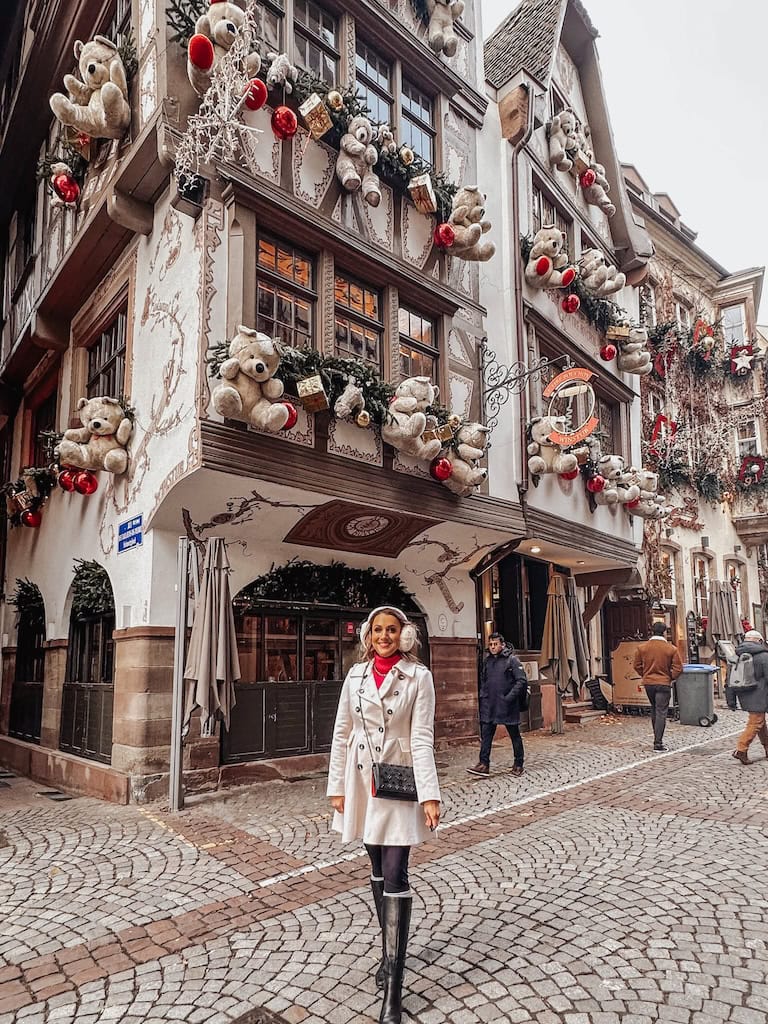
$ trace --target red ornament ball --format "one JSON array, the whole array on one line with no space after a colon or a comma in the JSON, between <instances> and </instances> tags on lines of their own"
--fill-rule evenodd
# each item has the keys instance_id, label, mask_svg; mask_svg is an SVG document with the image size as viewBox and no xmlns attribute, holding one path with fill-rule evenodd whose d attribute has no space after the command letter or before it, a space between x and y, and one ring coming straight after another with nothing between
<instances>
[{"instance_id":1,"label":"red ornament ball","mask_svg":"<svg viewBox=\"0 0 768 1024\"><path fill-rule=\"evenodd\" d=\"M640 497L633 500L625 503L625 509L631 510L639 506L640 502Z\"/></svg>"},{"instance_id":2,"label":"red ornament ball","mask_svg":"<svg viewBox=\"0 0 768 1024\"><path fill-rule=\"evenodd\" d=\"M579 468L570 471L559 474L561 479L569 481L575 480L579 475Z\"/></svg>"},{"instance_id":3,"label":"red ornament ball","mask_svg":"<svg viewBox=\"0 0 768 1024\"><path fill-rule=\"evenodd\" d=\"M449 249L455 243L455 231L453 227L450 223L445 222L437 225L433 235L433 239L435 246L441 249Z\"/></svg>"},{"instance_id":4,"label":"red ornament ball","mask_svg":"<svg viewBox=\"0 0 768 1024\"><path fill-rule=\"evenodd\" d=\"M579 182L582 188L588 188L595 184L596 178L596 174L594 170L590 168L580 175Z\"/></svg>"},{"instance_id":5,"label":"red ornament ball","mask_svg":"<svg viewBox=\"0 0 768 1024\"><path fill-rule=\"evenodd\" d=\"M293 137L296 133L298 126L298 122L296 114L288 107L280 105L273 112L271 120L271 124L273 132L276 138L282 141Z\"/></svg>"},{"instance_id":6,"label":"red ornament ball","mask_svg":"<svg viewBox=\"0 0 768 1024\"><path fill-rule=\"evenodd\" d=\"M214 48L212 42L207 36L200 34L195 34L191 38L188 45L188 56L190 61L195 68L206 72L212 68L214 61Z\"/></svg>"},{"instance_id":7,"label":"red ornament ball","mask_svg":"<svg viewBox=\"0 0 768 1024\"><path fill-rule=\"evenodd\" d=\"M58 479L58 483L61 489L69 493L73 492L75 488L74 479L76 474L70 469L64 469L59 474Z\"/></svg>"},{"instance_id":8,"label":"red ornament ball","mask_svg":"<svg viewBox=\"0 0 768 1024\"><path fill-rule=\"evenodd\" d=\"M247 85L245 91L246 96L245 105L250 111L256 111L262 108L267 100L268 92L265 83L260 79L254 78Z\"/></svg>"},{"instance_id":9,"label":"red ornament ball","mask_svg":"<svg viewBox=\"0 0 768 1024\"><path fill-rule=\"evenodd\" d=\"M27 509L21 513L20 519L24 526L36 529L39 528L42 522L42 512L38 509Z\"/></svg>"},{"instance_id":10,"label":"red ornament ball","mask_svg":"<svg viewBox=\"0 0 768 1024\"><path fill-rule=\"evenodd\" d=\"M77 492L86 496L93 494L98 488L98 480L95 474L88 470L83 470L76 473L74 477L74 487Z\"/></svg>"},{"instance_id":11,"label":"red ornament ball","mask_svg":"<svg viewBox=\"0 0 768 1024\"><path fill-rule=\"evenodd\" d=\"M80 196L80 186L71 174L63 172L56 175L53 179L52 185L56 194L64 203L71 204L76 203Z\"/></svg>"},{"instance_id":12,"label":"red ornament ball","mask_svg":"<svg viewBox=\"0 0 768 1024\"><path fill-rule=\"evenodd\" d=\"M588 479L586 486L588 491L594 495L603 491L606 485L606 480L601 475L597 474Z\"/></svg>"},{"instance_id":13,"label":"red ornament ball","mask_svg":"<svg viewBox=\"0 0 768 1024\"><path fill-rule=\"evenodd\" d=\"M429 471L431 476L438 481L443 481L449 479L453 473L453 465L449 458L443 457L436 457L430 464Z\"/></svg>"},{"instance_id":14,"label":"red ornament ball","mask_svg":"<svg viewBox=\"0 0 768 1024\"><path fill-rule=\"evenodd\" d=\"M617 355L617 348L612 344L606 344L600 348L600 356L603 361L609 362L615 359Z\"/></svg>"},{"instance_id":15,"label":"red ornament ball","mask_svg":"<svg viewBox=\"0 0 768 1024\"><path fill-rule=\"evenodd\" d=\"M288 411L288 417L282 429L289 430L294 427L298 419L298 413L296 408L291 402L283 402Z\"/></svg>"},{"instance_id":16,"label":"red ornament ball","mask_svg":"<svg viewBox=\"0 0 768 1024\"><path fill-rule=\"evenodd\" d=\"M561 304L564 311L569 314L575 314L580 308L580 300L577 294L570 294L563 299Z\"/></svg>"}]
</instances>

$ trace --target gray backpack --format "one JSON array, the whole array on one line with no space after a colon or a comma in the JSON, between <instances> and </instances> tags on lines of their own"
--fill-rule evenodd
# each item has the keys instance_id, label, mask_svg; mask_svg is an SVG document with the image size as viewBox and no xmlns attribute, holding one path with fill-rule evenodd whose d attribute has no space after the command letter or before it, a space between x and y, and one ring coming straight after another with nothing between
<instances>
[{"instance_id":1,"label":"gray backpack","mask_svg":"<svg viewBox=\"0 0 768 1024\"><path fill-rule=\"evenodd\" d=\"M739 692L749 691L756 688L757 684L755 677L753 656L748 653L742 653L738 658L737 663L732 667L728 684L730 688Z\"/></svg>"}]
</instances>

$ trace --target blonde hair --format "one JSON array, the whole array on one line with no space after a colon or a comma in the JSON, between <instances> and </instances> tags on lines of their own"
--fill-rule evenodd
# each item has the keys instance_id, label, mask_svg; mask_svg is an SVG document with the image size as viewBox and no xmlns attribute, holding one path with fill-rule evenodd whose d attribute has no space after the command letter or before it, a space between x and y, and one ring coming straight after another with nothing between
<instances>
[{"instance_id":1,"label":"blonde hair","mask_svg":"<svg viewBox=\"0 0 768 1024\"><path fill-rule=\"evenodd\" d=\"M410 621L404 612L393 606L380 606L373 610L362 624L360 630L360 643L358 656L361 661L371 661L375 654L371 640L372 627L375 620L380 614L387 614L397 619L403 628L409 627L412 632L412 644L406 651L400 650L403 659L412 662L421 663L417 653L420 646L420 641L417 627Z\"/></svg>"}]
</instances>

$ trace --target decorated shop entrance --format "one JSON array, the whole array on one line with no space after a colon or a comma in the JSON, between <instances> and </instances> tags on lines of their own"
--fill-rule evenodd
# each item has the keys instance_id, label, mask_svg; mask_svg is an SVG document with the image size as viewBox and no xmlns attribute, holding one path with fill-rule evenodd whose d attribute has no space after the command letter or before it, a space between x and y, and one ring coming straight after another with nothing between
<instances>
[{"instance_id":1,"label":"decorated shop entrance","mask_svg":"<svg viewBox=\"0 0 768 1024\"><path fill-rule=\"evenodd\" d=\"M222 762L227 763L328 752L338 700L345 673L357 658L358 628L371 608L392 603L409 612L419 624L421 637L426 641L426 627L421 614L398 577L380 571L354 569L338 562L325 566L303 561L292 561L253 581L233 599L241 677L235 688L237 701L228 731L222 730ZM421 655L426 657L425 642Z\"/></svg>"}]
</instances>

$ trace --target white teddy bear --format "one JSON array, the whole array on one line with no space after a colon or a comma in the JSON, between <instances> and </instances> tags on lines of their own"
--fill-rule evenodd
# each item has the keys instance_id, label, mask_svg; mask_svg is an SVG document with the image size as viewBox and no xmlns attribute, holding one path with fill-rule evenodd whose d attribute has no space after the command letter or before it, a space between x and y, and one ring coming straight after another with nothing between
<instances>
[{"instance_id":1,"label":"white teddy bear","mask_svg":"<svg viewBox=\"0 0 768 1024\"><path fill-rule=\"evenodd\" d=\"M638 503L626 510L632 515L647 519L656 520L664 518L668 514L664 497L658 493L659 479L658 474L648 470L640 470L635 472L635 481L639 490Z\"/></svg>"},{"instance_id":2,"label":"white teddy bear","mask_svg":"<svg viewBox=\"0 0 768 1024\"><path fill-rule=\"evenodd\" d=\"M98 35L90 42L75 41L74 50L82 80L70 74L65 75L64 81L69 97L57 92L48 101L54 114L63 125L71 127L94 138L120 139L130 126L131 118L125 69L115 44L103 36Z\"/></svg>"},{"instance_id":3,"label":"white teddy bear","mask_svg":"<svg viewBox=\"0 0 768 1024\"><path fill-rule=\"evenodd\" d=\"M631 327L628 339L618 338L619 353L617 360L617 366L620 371L633 374L644 375L651 373L653 366L652 356L648 349L648 330L644 327Z\"/></svg>"},{"instance_id":4,"label":"white teddy bear","mask_svg":"<svg viewBox=\"0 0 768 1024\"><path fill-rule=\"evenodd\" d=\"M477 464L483 457L488 446L490 429L479 423L466 423L461 426L456 435L456 455L451 452L448 456L453 467L453 473L442 483L452 492L463 497L471 495L487 478L488 474L486 469L479 468Z\"/></svg>"},{"instance_id":5,"label":"white teddy bear","mask_svg":"<svg viewBox=\"0 0 768 1024\"><path fill-rule=\"evenodd\" d=\"M256 330L240 325L237 333L230 343L229 358L221 365L220 374L224 382L214 388L212 398L215 410L225 417L243 421L261 430L276 432L282 429L288 421L290 410L285 403L278 401L283 396L284 388L282 381L273 378L280 362L280 355L274 340Z\"/></svg>"},{"instance_id":6,"label":"white teddy bear","mask_svg":"<svg viewBox=\"0 0 768 1024\"><path fill-rule=\"evenodd\" d=\"M437 456L442 447L439 437L426 442L421 438L427 426L426 410L435 402L439 390L427 376L408 378L399 384L389 406L387 418L382 428L382 437L384 441L403 453L424 461L430 461Z\"/></svg>"},{"instance_id":7,"label":"white teddy bear","mask_svg":"<svg viewBox=\"0 0 768 1024\"><path fill-rule=\"evenodd\" d=\"M607 264L604 254L599 249L587 249L582 254L579 260L579 265L581 280L586 290L597 297L606 297L620 291L625 285L627 277L614 266Z\"/></svg>"},{"instance_id":8,"label":"white teddy bear","mask_svg":"<svg viewBox=\"0 0 768 1024\"><path fill-rule=\"evenodd\" d=\"M213 0L209 4L207 13L198 18L195 28L195 33L189 41L187 68L189 80L198 95L203 96L209 88L214 69L223 56L229 51L245 24L245 13L239 6L227 0ZM257 75L261 67L261 58L258 52L253 51L246 57L246 75L249 80Z\"/></svg>"},{"instance_id":9,"label":"white teddy bear","mask_svg":"<svg viewBox=\"0 0 768 1024\"><path fill-rule=\"evenodd\" d=\"M80 398L77 407L83 427L67 429L57 448L57 457L61 465L94 471L103 470L115 474L124 474L128 466L128 454L126 448L133 430L132 422L125 414L123 407L116 399L110 397Z\"/></svg>"},{"instance_id":10,"label":"white teddy bear","mask_svg":"<svg viewBox=\"0 0 768 1024\"><path fill-rule=\"evenodd\" d=\"M570 473L578 468L578 460L574 454L563 452L560 447L552 443L549 436L555 431L562 432L565 428L565 417L546 416L534 418L531 422L529 430L531 440L527 448L528 456L528 469L530 474L537 477L541 475Z\"/></svg>"},{"instance_id":11,"label":"white teddy bear","mask_svg":"<svg viewBox=\"0 0 768 1024\"><path fill-rule=\"evenodd\" d=\"M560 229L554 226L544 226L536 233L525 270L524 275L529 285L538 289L553 288L563 288L569 286L576 277L576 269L569 265L568 255L565 250L566 236Z\"/></svg>"},{"instance_id":12,"label":"white teddy bear","mask_svg":"<svg viewBox=\"0 0 768 1024\"><path fill-rule=\"evenodd\" d=\"M454 23L464 12L465 6L463 0L426 0L427 11L429 16L428 37L428 46L436 53L443 52L448 58L456 54L458 46L458 37L455 30Z\"/></svg>"},{"instance_id":13,"label":"white teddy bear","mask_svg":"<svg viewBox=\"0 0 768 1024\"><path fill-rule=\"evenodd\" d=\"M605 480L605 487L601 491L593 493L595 504L603 506L611 506L619 503L619 485L625 473L625 463L622 456L613 454L599 456L597 463L597 474Z\"/></svg>"},{"instance_id":14,"label":"white teddy bear","mask_svg":"<svg viewBox=\"0 0 768 1024\"><path fill-rule=\"evenodd\" d=\"M558 114L554 115L548 126L549 154L550 164L562 171L570 171L573 165L573 161L568 154L574 148L571 140L577 128L577 121L574 113L567 109Z\"/></svg>"},{"instance_id":15,"label":"white teddy bear","mask_svg":"<svg viewBox=\"0 0 768 1024\"><path fill-rule=\"evenodd\" d=\"M267 52L267 58L270 62L270 66L266 76L266 83L269 90L280 86L284 87L287 94L291 94L298 77L298 68L291 64L287 53Z\"/></svg>"},{"instance_id":16,"label":"white teddy bear","mask_svg":"<svg viewBox=\"0 0 768 1024\"><path fill-rule=\"evenodd\" d=\"M607 195L610 189L604 166L598 163L593 162L591 168L596 178L592 184L583 187L582 192L587 203L594 205L603 211L607 217L612 217L616 212L616 208Z\"/></svg>"},{"instance_id":17,"label":"white teddy bear","mask_svg":"<svg viewBox=\"0 0 768 1024\"><path fill-rule=\"evenodd\" d=\"M361 189L364 200L373 207L377 207L381 199L380 181L372 169L378 160L378 151L372 143L374 136L374 130L371 122L366 116L358 115L350 120L347 133L341 137L340 148L336 163L336 175L344 190L351 192Z\"/></svg>"},{"instance_id":18,"label":"white teddy bear","mask_svg":"<svg viewBox=\"0 0 768 1024\"><path fill-rule=\"evenodd\" d=\"M460 189L453 198L451 215L448 222L454 229L454 240L449 249L450 254L465 260L485 262L495 254L495 245L491 242L480 243L481 237L491 229L491 223L485 217L485 205L486 197L477 186L471 185Z\"/></svg>"}]
</instances>

